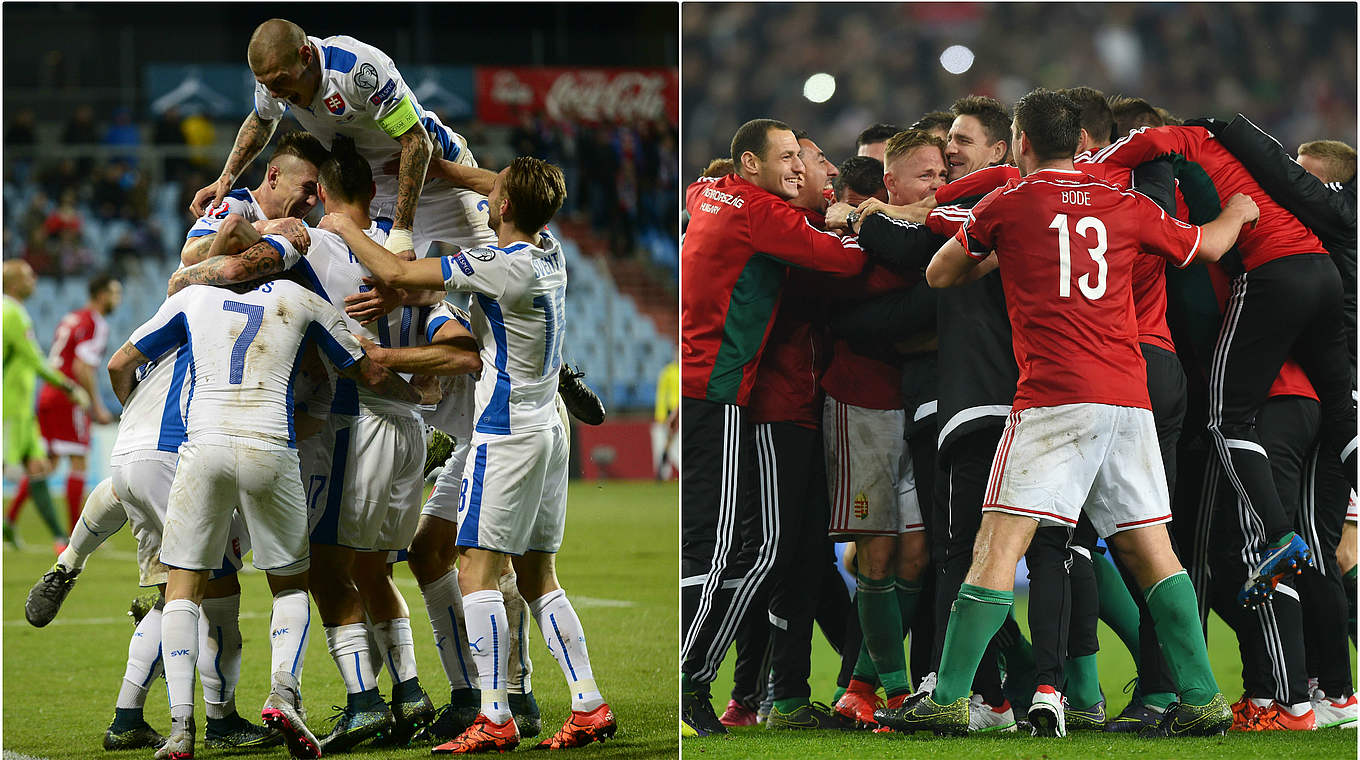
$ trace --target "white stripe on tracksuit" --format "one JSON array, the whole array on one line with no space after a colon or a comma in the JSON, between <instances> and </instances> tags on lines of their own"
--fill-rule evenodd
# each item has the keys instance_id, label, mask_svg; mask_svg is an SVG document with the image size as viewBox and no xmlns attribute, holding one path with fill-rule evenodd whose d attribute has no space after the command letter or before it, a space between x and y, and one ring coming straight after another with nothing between
<instances>
[{"instance_id":1,"label":"white stripe on tracksuit","mask_svg":"<svg viewBox=\"0 0 1360 760\"><path fill-rule=\"evenodd\" d=\"M691 676L703 683L711 682L716 676L722 660L735 637L737 629L744 618L753 598L764 584L775 562L780 533L776 461L770 424L760 424L755 427L756 462L760 487L761 521L762 542L756 561L738 586L704 659L704 667Z\"/></svg>"},{"instance_id":2,"label":"white stripe on tracksuit","mask_svg":"<svg viewBox=\"0 0 1360 760\"><path fill-rule=\"evenodd\" d=\"M701 623L710 612L714 596L717 592L726 566L729 545L733 539L737 493L737 476L740 432L739 409L733 405L725 405L723 411L723 430L721 443L723 455L720 475L719 510L716 541L709 571L703 584L698 608L685 637L682 649L682 662L692 645Z\"/></svg>"}]
</instances>

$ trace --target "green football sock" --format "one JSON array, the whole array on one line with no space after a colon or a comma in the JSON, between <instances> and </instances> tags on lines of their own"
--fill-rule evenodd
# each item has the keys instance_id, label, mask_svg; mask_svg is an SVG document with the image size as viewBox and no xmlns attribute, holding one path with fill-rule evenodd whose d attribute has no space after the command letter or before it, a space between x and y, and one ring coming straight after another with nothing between
<instances>
[{"instance_id":1,"label":"green football sock","mask_svg":"<svg viewBox=\"0 0 1360 760\"><path fill-rule=\"evenodd\" d=\"M1083 710L1093 707L1101 700L1101 694L1097 666L1097 654L1067 659L1065 667L1066 680L1065 695L1073 708Z\"/></svg>"},{"instance_id":2,"label":"green football sock","mask_svg":"<svg viewBox=\"0 0 1360 760\"><path fill-rule=\"evenodd\" d=\"M922 583L918 581L913 581L898 577L894 584L900 614L901 624L904 637L907 633L915 613L917 600L922 589Z\"/></svg>"},{"instance_id":3,"label":"green football sock","mask_svg":"<svg viewBox=\"0 0 1360 760\"><path fill-rule=\"evenodd\" d=\"M857 659L852 671L852 678L871 683L877 682L877 671L864 638L861 636L861 642Z\"/></svg>"},{"instance_id":4,"label":"green football sock","mask_svg":"<svg viewBox=\"0 0 1360 760\"><path fill-rule=\"evenodd\" d=\"M959 595L952 605L938 677L933 699L937 704L946 705L971 693L971 685L981 658L988 644L1007 617L1013 602L1013 592L988 589L965 583L960 588Z\"/></svg>"},{"instance_id":5,"label":"green football sock","mask_svg":"<svg viewBox=\"0 0 1360 760\"><path fill-rule=\"evenodd\" d=\"M1121 575L1107 556L1092 552L1092 561L1097 585L1099 601L1099 616L1114 632L1128 649L1135 662L1138 662L1140 647L1139 629L1140 612Z\"/></svg>"},{"instance_id":6,"label":"green football sock","mask_svg":"<svg viewBox=\"0 0 1360 760\"><path fill-rule=\"evenodd\" d=\"M781 714L786 715L790 714L801 707L810 704L808 697L797 697L799 698L775 699L773 703L776 710Z\"/></svg>"},{"instance_id":7,"label":"green football sock","mask_svg":"<svg viewBox=\"0 0 1360 760\"><path fill-rule=\"evenodd\" d=\"M887 696L890 697L910 692L910 685L906 675L905 652L902 643L901 617L893 578L871 579L857 574L857 605L864 641Z\"/></svg>"},{"instance_id":8,"label":"green football sock","mask_svg":"<svg viewBox=\"0 0 1360 760\"><path fill-rule=\"evenodd\" d=\"M68 534L64 532L57 517L56 512L48 486L47 481L42 479L30 479L30 496L36 507L42 520L55 540L65 538Z\"/></svg>"},{"instance_id":9,"label":"green football sock","mask_svg":"<svg viewBox=\"0 0 1360 760\"><path fill-rule=\"evenodd\" d=\"M1159 711L1165 711L1176 699L1176 695L1171 692L1153 692L1151 693L1145 693L1142 697L1142 702L1145 706L1157 709Z\"/></svg>"},{"instance_id":10,"label":"green football sock","mask_svg":"<svg viewBox=\"0 0 1360 760\"><path fill-rule=\"evenodd\" d=\"M1183 702L1192 705L1206 705L1219 691L1211 669L1198 614L1198 604L1193 586L1186 572L1182 570L1158 582L1146 591L1147 604L1152 615L1158 640Z\"/></svg>"}]
</instances>

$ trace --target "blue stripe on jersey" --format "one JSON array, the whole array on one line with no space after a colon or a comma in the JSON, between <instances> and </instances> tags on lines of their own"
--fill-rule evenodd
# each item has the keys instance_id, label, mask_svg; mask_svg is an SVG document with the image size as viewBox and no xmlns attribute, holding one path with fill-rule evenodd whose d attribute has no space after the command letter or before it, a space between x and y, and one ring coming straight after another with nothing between
<instances>
[{"instance_id":1,"label":"blue stripe on jersey","mask_svg":"<svg viewBox=\"0 0 1360 760\"><path fill-rule=\"evenodd\" d=\"M180 401L185 377L188 372L191 358L190 353L186 347L181 347L176 354L171 381L163 409L160 431L157 446L158 451L177 452L181 444L187 440L187 432L184 419L180 409Z\"/></svg>"},{"instance_id":2,"label":"blue stripe on jersey","mask_svg":"<svg viewBox=\"0 0 1360 760\"><path fill-rule=\"evenodd\" d=\"M359 414L359 408L356 383L349 378L337 377L330 411L334 414L355 415Z\"/></svg>"},{"instance_id":3,"label":"blue stripe on jersey","mask_svg":"<svg viewBox=\"0 0 1360 760\"><path fill-rule=\"evenodd\" d=\"M285 401L288 435L288 443L290 448L296 448L296 439L294 425L294 415L295 405L294 400L295 382L304 353L312 341L309 330L304 333L304 338L300 342L289 372L289 377L286 389Z\"/></svg>"},{"instance_id":4,"label":"blue stripe on jersey","mask_svg":"<svg viewBox=\"0 0 1360 760\"><path fill-rule=\"evenodd\" d=\"M442 156L445 160L456 161L462 150L453 138L450 130L437 123L433 117L427 116L421 119L421 123L434 140L438 141L442 151Z\"/></svg>"},{"instance_id":5,"label":"blue stripe on jersey","mask_svg":"<svg viewBox=\"0 0 1360 760\"><path fill-rule=\"evenodd\" d=\"M441 263L441 267L444 280L446 283L452 276L452 266L451 264L452 256L444 256L440 258Z\"/></svg>"},{"instance_id":6,"label":"blue stripe on jersey","mask_svg":"<svg viewBox=\"0 0 1360 760\"><path fill-rule=\"evenodd\" d=\"M313 542L328 545L337 545L342 493L344 489L351 428L345 427L336 431L333 446L333 458L325 506L322 514L310 537Z\"/></svg>"},{"instance_id":7,"label":"blue stripe on jersey","mask_svg":"<svg viewBox=\"0 0 1360 760\"><path fill-rule=\"evenodd\" d=\"M352 70L357 60L357 56L353 53L338 47L330 46L323 46L324 67L329 70L333 70L347 73Z\"/></svg>"},{"instance_id":8,"label":"blue stripe on jersey","mask_svg":"<svg viewBox=\"0 0 1360 760\"><path fill-rule=\"evenodd\" d=\"M383 315L377 322L378 340L379 345L385 348L391 347L388 325L387 315ZM368 292L373 289L366 285L362 285L358 288L360 293ZM353 255L351 250L351 257Z\"/></svg>"},{"instance_id":9,"label":"blue stripe on jersey","mask_svg":"<svg viewBox=\"0 0 1360 760\"><path fill-rule=\"evenodd\" d=\"M186 236L186 240L216 233L217 229L209 229L203 228L201 229L191 229Z\"/></svg>"},{"instance_id":10,"label":"blue stripe on jersey","mask_svg":"<svg viewBox=\"0 0 1360 760\"><path fill-rule=\"evenodd\" d=\"M263 236L261 239L275 249L278 253L281 260L286 259L286 252L283 245L271 236Z\"/></svg>"},{"instance_id":11,"label":"blue stripe on jersey","mask_svg":"<svg viewBox=\"0 0 1360 760\"><path fill-rule=\"evenodd\" d=\"M328 359L339 369L345 369L358 362L320 323L314 321L308 324L306 332L307 337L315 341Z\"/></svg>"},{"instance_id":12,"label":"blue stripe on jersey","mask_svg":"<svg viewBox=\"0 0 1360 760\"><path fill-rule=\"evenodd\" d=\"M252 201L249 189L242 187L229 192L226 197L230 197L249 203Z\"/></svg>"},{"instance_id":13,"label":"blue stripe on jersey","mask_svg":"<svg viewBox=\"0 0 1360 760\"><path fill-rule=\"evenodd\" d=\"M487 455L487 444L483 443L477 449L469 499L466 514L462 517L457 539L456 545L460 546L478 548L479 522Z\"/></svg>"},{"instance_id":14,"label":"blue stripe on jersey","mask_svg":"<svg viewBox=\"0 0 1360 760\"><path fill-rule=\"evenodd\" d=\"M489 322L496 347L495 369L497 374L496 383L492 396L477 423L475 429L479 432L505 434L510 434L510 414L509 410L510 378L507 369L507 338L505 322L498 302L478 292L476 297Z\"/></svg>"},{"instance_id":15,"label":"blue stripe on jersey","mask_svg":"<svg viewBox=\"0 0 1360 760\"><path fill-rule=\"evenodd\" d=\"M504 248L501 248L497 246L487 246L507 253L512 253L528 246L528 244L523 242L518 242Z\"/></svg>"},{"instance_id":16,"label":"blue stripe on jersey","mask_svg":"<svg viewBox=\"0 0 1360 760\"><path fill-rule=\"evenodd\" d=\"M177 347L189 343L189 337L186 318L183 312L179 312L162 327L147 334L134 347L144 355L148 357L155 357L160 356Z\"/></svg>"},{"instance_id":17,"label":"blue stripe on jersey","mask_svg":"<svg viewBox=\"0 0 1360 760\"><path fill-rule=\"evenodd\" d=\"M331 301L322 284L308 260L302 256L296 266L306 278L310 289L326 301Z\"/></svg>"},{"instance_id":18,"label":"blue stripe on jersey","mask_svg":"<svg viewBox=\"0 0 1360 760\"><path fill-rule=\"evenodd\" d=\"M433 343L436 335L445 322L449 321L449 318L441 315L430 320L427 326L426 333L426 339L427 343Z\"/></svg>"},{"instance_id":19,"label":"blue stripe on jersey","mask_svg":"<svg viewBox=\"0 0 1360 760\"><path fill-rule=\"evenodd\" d=\"M400 347L408 347L410 344L411 324L412 320L411 316L412 314L410 307L403 307L400 328Z\"/></svg>"},{"instance_id":20,"label":"blue stripe on jersey","mask_svg":"<svg viewBox=\"0 0 1360 760\"><path fill-rule=\"evenodd\" d=\"M386 218L378 218L374 220L378 228L385 233L390 233L394 223L392 219Z\"/></svg>"}]
</instances>

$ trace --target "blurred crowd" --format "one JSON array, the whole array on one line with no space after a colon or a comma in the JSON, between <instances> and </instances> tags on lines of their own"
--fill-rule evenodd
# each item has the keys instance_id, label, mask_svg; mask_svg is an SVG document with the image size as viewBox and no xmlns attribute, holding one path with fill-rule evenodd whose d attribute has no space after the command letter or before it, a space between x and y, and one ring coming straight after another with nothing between
<instances>
[{"instance_id":1,"label":"blurred crowd","mask_svg":"<svg viewBox=\"0 0 1360 760\"><path fill-rule=\"evenodd\" d=\"M1318 137L1356 142L1356 8L1354 4L1139 3L1133 4L925 3L859 6L834 4L690 4L682 15L682 64L684 72L685 177L692 180L712 157L727 155L732 126L757 117L775 115L798 128L816 128L828 153L837 159L854 153L854 138L863 125L877 121L909 123L920 113L944 109L962 92L990 95L1010 104L1036 85L1057 88L1081 84L1109 92L1142 97L1180 117L1246 115L1291 148ZM836 91L829 101L816 105L802 96L803 80L820 71L836 77ZM977 56L970 69L959 75L947 73L938 59L944 49L957 44L966 46ZM784 87L751 89L750 82L783 82Z\"/></svg>"},{"instance_id":2,"label":"blurred crowd","mask_svg":"<svg viewBox=\"0 0 1360 760\"><path fill-rule=\"evenodd\" d=\"M138 117L122 106L100 114L88 105L79 105L63 120L39 121L32 110L21 110L9 119L4 131L4 258L24 257L38 275L62 278L107 269L119 277L141 267L144 257L157 257L157 269L177 253L177 235L192 222L185 211L195 190L210 183L219 173L225 146L215 150L218 140L231 138L237 124L216 123L199 112L183 113L173 107L156 116ZM673 210L678 201L676 129L663 121L617 124L557 123L527 112L519 125L507 131L472 123L453 127L465 133L484 166L495 169L515 155L533 155L563 166L570 189L564 215L586 222L609 243L610 253L619 258L635 257L644 247L643 241L660 237L678 250L678 232ZM237 184L246 188L258 183L260 167L255 164Z\"/></svg>"}]
</instances>

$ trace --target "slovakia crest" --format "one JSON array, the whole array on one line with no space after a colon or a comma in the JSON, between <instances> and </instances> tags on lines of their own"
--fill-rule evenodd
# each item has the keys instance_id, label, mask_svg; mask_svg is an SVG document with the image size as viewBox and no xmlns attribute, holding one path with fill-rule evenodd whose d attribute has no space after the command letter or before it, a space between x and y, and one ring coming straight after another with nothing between
<instances>
[{"instance_id":1,"label":"slovakia crest","mask_svg":"<svg viewBox=\"0 0 1360 760\"><path fill-rule=\"evenodd\" d=\"M346 104L342 97L339 93L334 93L327 97L323 101L327 108L332 114L339 115L344 113L346 109Z\"/></svg>"}]
</instances>

